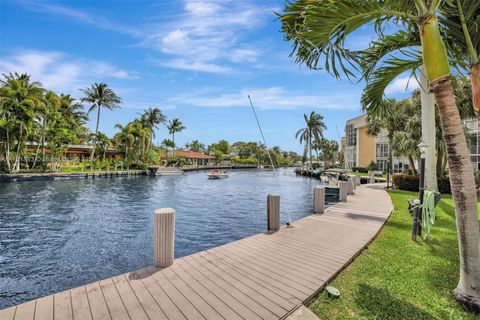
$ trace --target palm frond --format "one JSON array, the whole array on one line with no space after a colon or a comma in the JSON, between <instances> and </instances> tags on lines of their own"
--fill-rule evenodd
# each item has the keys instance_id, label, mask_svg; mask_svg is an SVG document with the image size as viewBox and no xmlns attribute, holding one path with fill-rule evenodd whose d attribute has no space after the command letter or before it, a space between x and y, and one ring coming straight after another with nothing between
<instances>
[{"instance_id":1,"label":"palm frond","mask_svg":"<svg viewBox=\"0 0 480 320\"><path fill-rule=\"evenodd\" d=\"M364 111L380 114L387 112L388 111L384 110L385 105L384 101L385 97L384 93L387 86L398 76L408 71L411 71L413 76L415 70L421 66L422 62L420 54L416 59L404 59L392 58L385 61L382 66L373 72L367 82L367 84L362 95L362 107Z\"/></svg>"}]
</instances>

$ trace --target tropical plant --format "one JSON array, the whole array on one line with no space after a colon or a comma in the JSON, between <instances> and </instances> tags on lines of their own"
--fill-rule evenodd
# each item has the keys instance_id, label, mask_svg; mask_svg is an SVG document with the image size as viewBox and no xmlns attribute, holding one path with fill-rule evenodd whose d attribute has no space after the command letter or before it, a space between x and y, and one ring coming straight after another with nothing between
<instances>
[{"instance_id":1,"label":"tropical plant","mask_svg":"<svg viewBox=\"0 0 480 320\"><path fill-rule=\"evenodd\" d=\"M84 89L80 89L84 96L81 100L82 102L91 104L88 110L88 114L96 109L97 109L97 114L95 134L94 137L98 136L100 119L101 109L103 108L111 110L118 108L121 102L121 98L116 95L112 89L108 88L107 84L103 83L95 83L89 87ZM93 142L91 154L91 162L93 162L96 147L97 143L96 138Z\"/></svg>"},{"instance_id":2,"label":"tropical plant","mask_svg":"<svg viewBox=\"0 0 480 320\"><path fill-rule=\"evenodd\" d=\"M182 131L182 130L186 129L186 128L178 118L174 118L174 119L168 122L167 128L169 132L172 136L173 148L173 156L175 156L175 134Z\"/></svg>"},{"instance_id":3,"label":"tropical plant","mask_svg":"<svg viewBox=\"0 0 480 320\"><path fill-rule=\"evenodd\" d=\"M188 142L185 144L185 148L187 149L196 152L203 152L205 149L205 145L198 140L194 140L190 142Z\"/></svg>"},{"instance_id":4,"label":"tropical plant","mask_svg":"<svg viewBox=\"0 0 480 320\"><path fill-rule=\"evenodd\" d=\"M0 123L2 131L5 133L5 156L6 166L8 171L18 171L20 167L21 156L24 152L27 140L36 125L35 120L37 112L42 105L42 99L44 90L38 82L30 81L30 76L26 74L11 73L7 75L3 74L4 79L1 80L0 93L1 105L0 117L2 120ZM12 159L12 151L14 155L14 159Z\"/></svg>"},{"instance_id":5,"label":"tropical plant","mask_svg":"<svg viewBox=\"0 0 480 320\"><path fill-rule=\"evenodd\" d=\"M452 192L456 207L456 219L459 236L460 276L454 295L457 300L472 310L480 312L480 247L475 184L468 148L454 94L448 54L437 17L439 8L444 1L440 0L405 0L401 1L395 0L348 0L326 1L299 0L292 3L287 3L285 13L281 15L283 31L287 40L293 40L294 45L292 54L296 55L297 62L304 63L311 68L317 69L320 62L328 72L339 78L343 74L349 77L354 77L356 72L361 73L357 67L359 63L358 56L345 48L345 41L348 36L361 27L372 22L377 32L382 34L386 26L393 21L409 30L415 24L419 31L422 62L439 110L449 167ZM470 0L473 12L478 1ZM464 16L472 17L469 13Z\"/></svg>"},{"instance_id":6,"label":"tropical plant","mask_svg":"<svg viewBox=\"0 0 480 320\"><path fill-rule=\"evenodd\" d=\"M146 149L149 149L152 142L155 137L155 129L158 129L160 124L164 124L167 120L166 116L162 112L159 108L155 108L149 107L149 108L144 110L144 111L141 115L141 120L143 127L148 128L150 135L148 138L147 143Z\"/></svg>"},{"instance_id":7,"label":"tropical plant","mask_svg":"<svg viewBox=\"0 0 480 320\"><path fill-rule=\"evenodd\" d=\"M306 145L309 151L309 158L310 160L309 167L312 168L312 154L313 140L317 140L323 137L323 131L327 128L323 120L323 116L312 111L308 117L307 114L304 114L304 119L307 127L298 130L295 136L299 140L301 144L305 142Z\"/></svg>"}]
</instances>

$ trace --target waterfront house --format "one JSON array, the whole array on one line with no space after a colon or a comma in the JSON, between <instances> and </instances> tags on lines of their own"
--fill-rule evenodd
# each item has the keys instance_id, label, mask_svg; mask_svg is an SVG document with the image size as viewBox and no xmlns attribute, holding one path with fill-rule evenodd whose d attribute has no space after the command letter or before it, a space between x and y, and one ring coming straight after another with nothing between
<instances>
[{"instance_id":1,"label":"waterfront house","mask_svg":"<svg viewBox=\"0 0 480 320\"><path fill-rule=\"evenodd\" d=\"M189 150L175 150L175 157L180 158L182 158L186 160L187 164L194 165L206 165L211 164L214 162L215 158L209 155L204 154L202 153ZM172 151L167 151L169 152L164 153L166 152L161 153L161 157L164 158L173 158L173 154Z\"/></svg>"}]
</instances>

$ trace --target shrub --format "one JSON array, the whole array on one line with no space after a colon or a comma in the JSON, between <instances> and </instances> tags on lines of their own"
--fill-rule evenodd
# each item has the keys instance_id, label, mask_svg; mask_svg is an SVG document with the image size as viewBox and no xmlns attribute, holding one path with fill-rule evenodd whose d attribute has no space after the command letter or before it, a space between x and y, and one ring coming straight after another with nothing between
<instances>
[{"instance_id":1,"label":"shrub","mask_svg":"<svg viewBox=\"0 0 480 320\"><path fill-rule=\"evenodd\" d=\"M443 194L449 194L451 193L451 189L449 177L443 176L444 177L439 177L437 180L439 192Z\"/></svg>"},{"instance_id":2,"label":"shrub","mask_svg":"<svg viewBox=\"0 0 480 320\"><path fill-rule=\"evenodd\" d=\"M376 163L372 160L368 167L367 166L368 171L373 171L377 170L377 168Z\"/></svg>"},{"instance_id":3,"label":"shrub","mask_svg":"<svg viewBox=\"0 0 480 320\"><path fill-rule=\"evenodd\" d=\"M417 176L404 174L394 174L392 178L395 188L402 190L413 191L418 191L419 189L419 179Z\"/></svg>"},{"instance_id":4,"label":"shrub","mask_svg":"<svg viewBox=\"0 0 480 320\"><path fill-rule=\"evenodd\" d=\"M364 173L368 173L368 169L364 167L353 167L352 170L353 172Z\"/></svg>"},{"instance_id":5,"label":"shrub","mask_svg":"<svg viewBox=\"0 0 480 320\"><path fill-rule=\"evenodd\" d=\"M394 186L398 189L402 190L419 192L419 178L418 176L403 174L394 174L392 178ZM437 181L439 192L443 194L450 194L451 192L450 182L448 177L437 177Z\"/></svg>"}]
</instances>

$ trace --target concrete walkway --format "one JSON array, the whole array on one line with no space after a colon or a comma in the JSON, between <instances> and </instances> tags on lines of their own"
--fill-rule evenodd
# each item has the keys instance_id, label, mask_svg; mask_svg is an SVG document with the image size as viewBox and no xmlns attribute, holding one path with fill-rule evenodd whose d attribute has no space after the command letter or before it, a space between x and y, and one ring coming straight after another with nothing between
<instances>
[{"instance_id":1,"label":"concrete walkway","mask_svg":"<svg viewBox=\"0 0 480 320\"><path fill-rule=\"evenodd\" d=\"M358 186L355 194L348 197L348 202L336 204L321 215L312 215L295 222L293 228L282 228L274 233L256 235L215 248L175 260L174 266L163 269L149 267L48 296L0 311L0 320L27 319L133 319L227 319L285 319L310 300L368 244L380 230L393 209L391 201L382 184Z\"/></svg>"}]
</instances>

